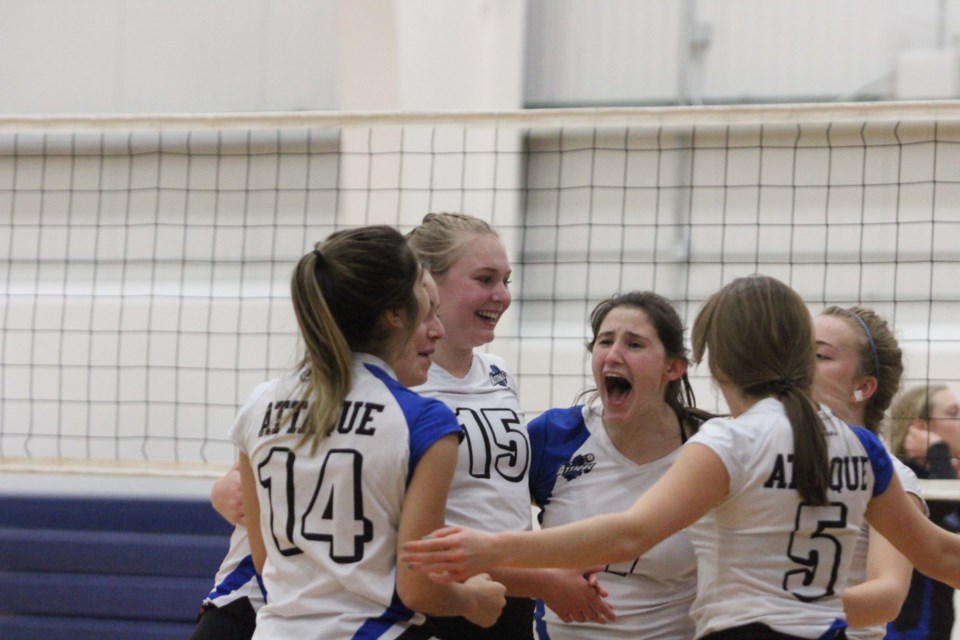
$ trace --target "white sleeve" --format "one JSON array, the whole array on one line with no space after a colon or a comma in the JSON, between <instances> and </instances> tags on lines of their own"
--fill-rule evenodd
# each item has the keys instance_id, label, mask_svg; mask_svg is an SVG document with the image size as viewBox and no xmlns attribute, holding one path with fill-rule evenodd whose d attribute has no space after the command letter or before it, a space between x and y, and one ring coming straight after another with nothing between
<instances>
[{"instance_id":1,"label":"white sleeve","mask_svg":"<svg viewBox=\"0 0 960 640\"><path fill-rule=\"evenodd\" d=\"M229 432L230 438L242 453L249 454L251 439L259 431L260 425L251 425L250 420L260 398L274 385L276 381L266 381L258 385L250 395L240 409Z\"/></svg>"}]
</instances>

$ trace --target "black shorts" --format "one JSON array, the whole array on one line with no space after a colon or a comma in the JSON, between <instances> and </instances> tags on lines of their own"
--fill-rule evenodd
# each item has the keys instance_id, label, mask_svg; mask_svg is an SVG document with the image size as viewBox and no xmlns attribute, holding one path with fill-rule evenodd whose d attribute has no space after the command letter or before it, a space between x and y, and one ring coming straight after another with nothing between
<instances>
[{"instance_id":1,"label":"black shorts","mask_svg":"<svg viewBox=\"0 0 960 640\"><path fill-rule=\"evenodd\" d=\"M492 627L484 628L474 624L462 617L428 617L425 627L436 637L442 640L533 640L534 599L508 597L500 617Z\"/></svg>"},{"instance_id":2,"label":"black shorts","mask_svg":"<svg viewBox=\"0 0 960 640\"><path fill-rule=\"evenodd\" d=\"M242 597L222 607L218 607L212 604L207 604L202 607L199 615L197 624L189 640L251 640L256 624L256 613L247 597Z\"/></svg>"}]
</instances>

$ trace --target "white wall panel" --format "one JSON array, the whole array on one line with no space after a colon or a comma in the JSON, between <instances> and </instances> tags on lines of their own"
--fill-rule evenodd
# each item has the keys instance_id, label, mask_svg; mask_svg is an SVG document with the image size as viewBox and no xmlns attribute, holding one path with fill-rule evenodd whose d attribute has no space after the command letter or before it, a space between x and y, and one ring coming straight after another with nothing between
<instances>
[{"instance_id":1,"label":"white wall panel","mask_svg":"<svg viewBox=\"0 0 960 640\"><path fill-rule=\"evenodd\" d=\"M306 0L77 0L0 0L0 87L0 112L32 114L67 113L172 112L327 109L336 107L336 4Z\"/></svg>"},{"instance_id":2,"label":"white wall panel","mask_svg":"<svg viewBox=\"0 0 960 640\"><path fill-rule=\"evenodd\" d=\"M599 2L588 0L530 0L528 4L526 96L528 104L552 103L585 104L600 101L610 103L635 101L639 95L646 101L671 100L677 91L677 39L681 3L674 0L610 0Z\"/></svg>"},{"instance_id":3,"label":"white wall panel","mask_svg":"<svg viewBox=\"0 0 960 640\"><path fill-rule=\"evenodd\" d=\"M957 3L934 0L618 0L595 2L584 0L529 0L526 100L528 105L643 104L683 101L680 77L689 77L690 102L731 102L825 100L892 97L899 52L957 43ZM699 58L687 43L687 34L705 39Z\"/></svg>"}]
</instances>

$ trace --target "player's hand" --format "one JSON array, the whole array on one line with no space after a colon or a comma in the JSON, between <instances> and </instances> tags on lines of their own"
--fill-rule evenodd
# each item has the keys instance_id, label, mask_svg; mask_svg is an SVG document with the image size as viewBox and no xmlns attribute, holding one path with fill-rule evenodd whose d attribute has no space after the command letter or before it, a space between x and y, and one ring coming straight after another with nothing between
<instances>
[{"instance_id":1,"label":"player's hand","mask_svg":"<svg viewBox=\"0 0 960 640\"><path fill-rule=\"evenodd\" d=\"M909 458L922 459L927 456L927 452L930 447L943 441L941 436L931 431L917 426L911 425L907 429L903 444L905 452Z\"/></svg>"},{"instance_id":2,"label":"player's hand","mask_svg":"<svg viewBox=\"0 0 960 640\"><path fill-rule=\"evenodd\" d=\"M570 569L551 569L544 572L551 577L544 581L544 589L540 596L543 601L564 623L579 622L595 622L603 624L616 619L613 609L605 599L608 594L597 579L597 573L603 568L597 567L585 571Z\"/></svg>"},{"instance_id":3,"label":"player's hand","mask_svg":"<svg viewBox=\"0 0 960 640\"><path fill-rule=\"evenodd\" d=\"M242 490L239 467L235 464L227 473L216 481L211 490L211 503L215 510L226 520L232 524L245 524Z\"/></svg>"},{"instance_id":4,"label":"player's hand","mask_svg":"<svg viewBox=\"0 0 960 640\"><path fill-rule=\"evenodd\" d=\"M500 558L494 544L494 535L462 527L455 526L438 529L423 539L409 541L404 544L398 560L413 570L426 574L434 581L440 583L463 582L468 578L497 566Z\"/></svg>"},{"instance_id":5,"label":"player's hand","mask_svg":"<svg viewBox=\"0 0 960 640\"><path fill-rule=\"evenodd\" d=\"M499 618L506 603L506 587L500 583L492 580L489 574L484 573L473 576L463 583L475 591L477 598L477 609L464 616L471 622L485 628L494 625Z\"/></svg>"}]
</instances>

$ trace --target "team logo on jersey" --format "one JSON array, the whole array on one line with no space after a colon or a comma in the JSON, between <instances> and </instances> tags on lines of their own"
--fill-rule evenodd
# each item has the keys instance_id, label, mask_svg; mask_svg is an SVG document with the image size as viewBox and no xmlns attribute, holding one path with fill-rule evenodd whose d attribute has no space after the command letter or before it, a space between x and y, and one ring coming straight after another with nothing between
<instances>
[{"instance_id":1,"label":"team logo on jersey","mask_svg":"<svg viewBox=\"0 0 960 640\"><path fill-rule=\"evenodd\" d=\"M568 481L572 481L585 473L589 473L595 466L595 456L591 453L576 456L567 463L560 466L556 474L562 477Z\"/></svg>"},{"instance_id":2,"label":"team logo on jersey","mask_svg":"<svg viewBox=\"0 0 960 640\"><path fill-rule=\"evenodd\" d=\"M489 375L492 384L506 387L508 386L507 373L494 365L491 365Z\"/></svg>"}]
</instances>

